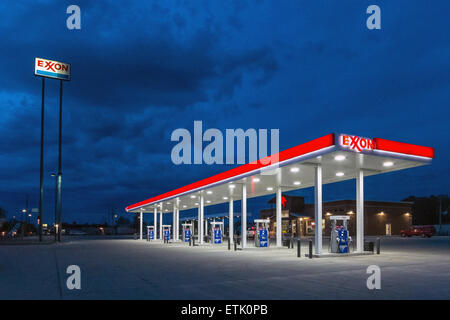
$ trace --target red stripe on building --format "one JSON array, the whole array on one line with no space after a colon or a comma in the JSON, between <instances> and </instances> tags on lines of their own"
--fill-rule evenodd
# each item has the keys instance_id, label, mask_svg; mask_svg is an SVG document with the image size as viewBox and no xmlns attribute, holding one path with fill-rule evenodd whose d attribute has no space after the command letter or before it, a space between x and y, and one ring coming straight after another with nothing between
<instances>
[{"instance_id":1,"label":"red stripe on building","mask_svg":"<svg viewBox=\"0 0 450 320\"><path fill-rule=\"evenodd\" d=\"M399 142L378 138L374 138L375 144L375 149L378 150L400 153L423 157L434 158L434 148L405 143Z\"/></svg>"}]
</instances>

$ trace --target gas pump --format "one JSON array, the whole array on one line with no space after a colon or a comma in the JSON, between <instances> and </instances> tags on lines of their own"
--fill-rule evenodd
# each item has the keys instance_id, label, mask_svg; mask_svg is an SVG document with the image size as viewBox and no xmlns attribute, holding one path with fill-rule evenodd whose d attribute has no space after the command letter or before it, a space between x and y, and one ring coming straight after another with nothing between
<instances>
[{"instance_id":1,"label":"gas pump","mask_svg":"<svg viewBox=\"0 0 450 320\"><path fill-rule=\"evenodd\" d=\"M171 225L162 225L163 229L163 233L165 242L168 242L170 240L171 234Z\"/></svg>"},{"instance_id":2,"label":"gas pump","mask_svg":"<svg viewBox=\"0 0 450 320\"><path fill-rule=\"evenodd\" d=\"M254 221L256 225L255 238L254 236L255 242L255 246L258 247L268 247L270 243L269 238L269 228L270 220L268 219L255 219Z\"/></svg>"},{"instance_id":3,"label":"gas pump","mask_svg":"<svg viewBox=\"0 0 450 320\"><path fill-rule=\"evenodd\" d=\"M183 242L190 242L191 236L191 232L192 224L190 224L184 223L183 225L182 223L183 229Z\"/></svg>"},{"instance_id":4,"label":"gas pump","mask_svg":"<svg viewBox=\"0 0 450 320\"><path fill-rule=\"evenodd\" d=\"M147 241L149 241L154 240L154 226L147 226Z\"/></svg>"},{"instance_id":5,"label":"gas pump","mask_svg":"<svg viewBox=\"0 0 450 320\"><path fill-rule=\"evenodd\" d=\"M330 248L331 253L349 253L349 242L353 241L349 235L347 225L348 227L348 222L350 218L349 216L331 216L330 219L332 223L331 229ZM343 224L337 225L337 221L342 221Z\"/></svg>"},{"instance_id":6,"label":"gas pump","mask_svg":"<svg viewBox=\"0 0 450 320\"><path fill-rule=\"evenodd\" d=\"M216 244L221 244L223 240L223 231L224 223L222 222L218 222L214 221L210 223L211 227L211 243Z\"/></svg>"}]
</instances>

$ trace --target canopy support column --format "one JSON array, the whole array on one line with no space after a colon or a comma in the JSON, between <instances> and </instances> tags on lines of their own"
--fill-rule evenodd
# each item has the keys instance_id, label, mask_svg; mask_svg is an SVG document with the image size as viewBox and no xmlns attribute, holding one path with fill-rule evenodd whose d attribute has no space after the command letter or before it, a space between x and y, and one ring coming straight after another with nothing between
<instances>
[{"instance_id":1,"label":"canopy support column","mask_svg":"<svg viewBox=\"0 0 450 320\"><path fill-rule=\"evenodd\" d=\"M143 240L143 212L141 209L140 216L140 240Z\"/></svg>"},{"instance_id":2,"label":"canopy support column","mask_svg":"<svg viewBox=\"0 0 450 320\"><path fill-rule=\"evenodd\" d=\"M175 238L178 242L179 238L179 223L180 225L179 220L179 208L177 205L176 214L176 238Z\"/></svg>"},{"instance_id":3,"label":"canopy support column","mask_svg":"<svg viewBox=\"0 0 450 320\"><path fill-rule=\"evenodd\" d=\"M233 244L234 244L234 220L233 211L234 213L233 204L233 199L230 195L229 202L229 231L230 243Z\"/></svg>"},{"instance_id":4,"label":"canopy support column","mask_svg":"<svg viewBox=\"0 0 450 320\"><path fill-rule=\"evenodd\" d=\"M314 190L315 196L315 207L314 205L315 211L315 254L320 255L322 252L322 194L322 167L319 163L315 168L315 186Z\"/></svg>"},{"instance_id":5,"label":"canopy support column","mask_svg":"<svg viewBox=\"0 0 450 320\"><path fill-rule=\"evenodd\" d=\"M176 201L175 199L173 205L172 222L172 238L174 242L176 239L176 209L177 211L176 205Z\"/></svg>"},{"instance_id":6,"label":"canopy support column","mask_svg":"<svg viewBox=\"0 0 450 320\"><path fill-rule=\"evenodd\" d=\"M245 248L247 243L247 190L245 182L242 186L242 198L241 205L242 215L241 219L242 223L241 222L242 233L241 231L242 239L242 248Z\"/></svg>"},{"instance_id":7,"label":"canopy support column","mask_svg":"<svg viewBox=\"0 0 450 320\"><path fill-rule=\"evenodd\" d=\"M356 221L356 232L357 252L362 253L364 249L364 173L362 169L359 169L357 173L356 182L356 216L357 214Z\"/></svg>"},{"instance_id":8,"label":"canopy support column","mask_svg":"<svg viewBox=\"0 0 450 320\"><path fill-rule=\"evenodd\" d=\"M160 208L160 223L159 230L160 228L159 239L162 240L163 238L163 227L162 229L163 221L163 207L161 203Z\"/></svg>"},{"instance_id":9,"label":"canopy support column","mask_svg":"<svg viewBox=\"0 0 450 320\"><path fill-rule=\"evenodd\" d=\"M154 211L154 235L155 233L154 239L157 239L157 229L158 231L157 226L158 222L157 221L157 208L155 204Z\"/></svg>"},{"instance_id":10,"label":"canopy support column","mask_svg":"<svg viewBox=\"0 0 450 320\"><path fill-rule=\"evenodd\" d=\"M204 223L203 225L204 217L204 200L203 193L201 193L200 198L200 202L199 215L200 213L199 222L199 237L200 235L199 243L202 244L204 243Z\"/></svg>"},{"instance_id":11,"label":"canopy support column","mask_svg":"<svg viewBox=\"0 0 450 320\"><path fill-rule=\"evenodd\" d=\"M276 244L277 248L282 246L282 205L281 201L282 195L281 187L279 186L277 187L276 196Z\"/></svg>"}]
</instances>

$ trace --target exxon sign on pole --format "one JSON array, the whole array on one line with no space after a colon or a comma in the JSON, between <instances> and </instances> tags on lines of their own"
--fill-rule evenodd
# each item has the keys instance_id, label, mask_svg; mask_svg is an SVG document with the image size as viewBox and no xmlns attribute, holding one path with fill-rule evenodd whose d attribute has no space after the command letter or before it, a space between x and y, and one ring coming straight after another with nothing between
<instances>
[{"instance_id":1,"label":"exxon sign on pole","mask_svg":"<svg viewBox=\"0 0 450 320\"><path fill-rule=\"evenodd\" d=\"M35 58L35 75L70 81L70 64L46 59L39 58Z\"/></svg>"},{"instance_id":2,"label":"exxon sign on pole","mask_svg":"<svg viewBox=\"0 0 450 320\"><path fill-rule=\"evenodd\" d=\"M70 81L70 64L57 61L40 58L35 58L35 75L42 77L42 93L41 116L41 139L40 162L40 188L39 211L39 226L39 241L42 241L43 208L44 190L43 186L44 182L43 168L44 166L44 105L45 83L45 78L51 78L60 80L59 118L58 157L57 193L56 191L57 201L55 212L55 226L58 231L57 240L60 242L62 201L61 193L62 177L62 158L61 154L62 134L62 101L63 81Z\"/></svg>"}]
</instances>

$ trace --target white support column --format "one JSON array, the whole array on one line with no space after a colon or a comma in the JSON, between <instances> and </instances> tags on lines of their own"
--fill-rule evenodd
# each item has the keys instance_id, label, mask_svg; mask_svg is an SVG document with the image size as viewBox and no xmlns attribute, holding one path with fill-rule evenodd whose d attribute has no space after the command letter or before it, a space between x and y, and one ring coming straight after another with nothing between
<instances>
[{"instance_id":1,"label":"white support column","mask_svg":"<svg viewBox=\"0 0 450 320\"><path fill-rule=\"evenodd\" d=\"M176 213L176 239L178 242L179 238L179 209L177 206Z\"/></svg>"},{"instance_id":2,"label":"white support column","mask_svg":"<svg viewBox=\"0 0 450 320\"><path fill-rule=\"evenodd\" d=\"M157 214L157 208L155 204L154 211L154 239L157 239L157 229L158 231L157 227L158 223Z\"/></svg>"},{"instance_id":3,"label":"white support column","mask_svg":"<svg viewBox=\"0 0 450 320\"><path fill-rule=\"evenodd\" d=\"M208 228L209 230L208 225L208 219L205 219L205 225L204 223L205 227L204 231L205 229L205 236L208 236Z\"/></svg>"},{"instance_id":4,"label":"white support column","mask_svg":"<svg viewBox=\"0 0 450 320\"><path fill-rule=\"evenodd\" d=\"M143 238L143 212L141 209L140 216L140 240L144 239Z\"/></svg>"},{"instance_id":5,"label":"white support column","mask_svg":"<svg viewBox=\"0 0 450 320\"><path fill-rule=\"evenodd\" d=\"M247 240L247 190L245 182L242 186L242 199L241 203L242 215L241 219L242 223L241 222L242 233L241 231L242 239L242 248L246 248Z\"/></svg>"},{"instance_id":6,"label":"white support column","mask_svg":"<svg viewBox=\"0 0 450 320\"><path fill-rule=\"evenodd\" d=\"M229 231L230 243L233 244L234 244L234 214L233 203L233 199L230 195L229 202Z\"/></svg>"},{"instance_id":7,"label":"white support column","mask_svg":"<svg viewBox=\"0 0 450 320\"><path fill-rule=\"evenodd\" d=\"M161 203L160 210L160 223L159 230L160 228L159 239L162 240L163 240L163 227L162 229L163 221L163 207Z\"/></svg>"},{"instance_id":8,"label":"white support column","mask_svg":"<svg viewBox=\"0 0 450 320\"><path fill-rule=\"evenodd\" d=\"M315 254L321 254L322 252L322 194L322 167L320 164L315 167L315 186L314 190L315 194Z\"/></svg>"},{"instance_id":9,"label":"white support column","mask_svg":"<svg viewBox=\"0 0 450 320\"><path fill-rule=\"evenodd\" d=\"M362 253L364 249L364 174L363 170L359 169L357 173L356 182L356 232L357 252Z\"/></svg>"},{"instance_id":10,"label":"white support column","mask_svg":"<svg viewBox=\"0 0 450 320\"><path fill-rule=\"evenodd\" d=\"M201 193L200 198L200 218L199 222L200 236L199 243L202 244L204 243L204 223L203 225L204 217L204 198L203 193Z\"/></svg>"},{"instance_id":11,"label":"white support column","mask_svg":"<svg viewBox=\"0 0 450 320\"><path fill-rule=\"evenodd\" d=\"M200 229L201 214L200 203L198 203L198 212L197 227L197 231L198 243L200 240L200 231L201 227Z\"/></svg>"},{"instance_id":12,"label":"white support column","mask_svg":"<svg viewBox=\"0 0 450 320\"><path fill-rule=\"evenodd\" d=\"M176 199L174 199L173 207L172 220L172 237L173 241L176 241L176 212L177 208L176 207Z\"/></svg>"},{"instance_id":13,"label":"white support column","mask_svg":"<svg viewBox=\"0 0 450 320\"><path fill-rule=\"evenodd\" d=\"M282 195L281 187L279 186L277 187L276 196L276 244L277 248L282 246L282 205L281 201Z\"/></svg>"}]
</instances>

